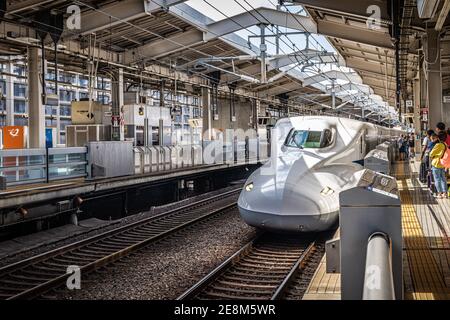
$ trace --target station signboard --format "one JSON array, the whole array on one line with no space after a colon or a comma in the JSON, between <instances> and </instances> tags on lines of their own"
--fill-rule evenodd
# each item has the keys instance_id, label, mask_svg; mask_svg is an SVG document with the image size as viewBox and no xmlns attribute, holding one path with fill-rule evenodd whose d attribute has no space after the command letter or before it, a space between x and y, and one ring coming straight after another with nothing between
<instances>
[{"instance_id":1,"label":"station signboard","mask_svg":"<svg viewBox=\"0 0 450 320\"><path fill-rule=\"evenodd\" d=\"M22 149L26 147L26 127L22 126L7 126L3 127L3 148L6 149Z\"/></svg>"}]
</instances>

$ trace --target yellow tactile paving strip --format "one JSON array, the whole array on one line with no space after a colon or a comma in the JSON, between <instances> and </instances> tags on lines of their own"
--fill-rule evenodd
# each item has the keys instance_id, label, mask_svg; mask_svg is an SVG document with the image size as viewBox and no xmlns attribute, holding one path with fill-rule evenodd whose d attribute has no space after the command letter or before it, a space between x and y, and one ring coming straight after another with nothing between
<instances>
[{"instance_id":1,"label":"yellow tactile paving strip","mask_svg":"<svg viewBox=\"0 0 450 320\"><path fill-rule=\"evenodd\" d=\"M407 256L408 266L413 288L413 292L405 291L405 299L424 300L432 300L449 299L450 297L448 289L445 284L443 275L439 269L425 236L421 225L417 217L410 191L408 189L407 178L404 173L404 165L397 165L396 174L403 179L398 181L402 205L402 220L404 244L404 252Z\"/></svg>"},{"instance_id":2,"label":"yellow tactile paving strip","mask_svg":"<svg viewBox=\"0 0 450 320\"><path fill-rule=\"evenodd\" d=\"M404 298L412 300L431 300L450 299L450 292L444 280L442 269L438 265L431 249L423 228L418 218L411 191L409 189L413 187L410 174L405 171L404 164L400 164L396 166L396 171L402 204L402 221L404 244L404 271L405 293ZM303 298L305 300L335 300L341 298L340 287L340 274L326 274L326 259L324 256ZM446 239L433 239L441 248ZM440 266L448 269L450 266Z\"/></svg>"}]
</instances>

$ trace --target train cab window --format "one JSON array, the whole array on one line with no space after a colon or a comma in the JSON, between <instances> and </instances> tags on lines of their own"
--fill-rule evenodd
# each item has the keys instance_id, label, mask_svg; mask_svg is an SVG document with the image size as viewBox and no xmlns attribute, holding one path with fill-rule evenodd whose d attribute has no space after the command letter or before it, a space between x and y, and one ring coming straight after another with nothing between
<instances>
[{"instance_id":1,"label":"train cab window","mask_svg":"<svg viewBox=\"0 0 450 320\"><path fill-rule=\"evenodd\" d=\"M327 129L323 131L316 131L296 130L292 130L286 141L286 145L290 147L295 147L303 149L306 148L317 149L322 148L326 148L332 144L332 131Z\"/></svg>"}]
</instances>

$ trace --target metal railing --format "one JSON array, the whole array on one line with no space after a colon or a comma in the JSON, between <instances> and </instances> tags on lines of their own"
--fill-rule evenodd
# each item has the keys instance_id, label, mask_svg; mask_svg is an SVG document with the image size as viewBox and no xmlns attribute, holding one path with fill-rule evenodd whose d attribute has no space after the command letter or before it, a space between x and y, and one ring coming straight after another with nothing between
<instances>
[{"instance_id":1,"label":"metal railing","mask_svg":"<svg viewBox=\"0 0 450 320\"><path fill-rule=\"evenodd\" d=\"M245 139L245 141L240 141L235 139L232 143L224 143L220 141L209 141L201 145L197 144L191 145L192 144L173 146L134 147L135 170L135 174L140 174L156 172L161 172L178 169L205 165L224 164L254 163L268 159L269 154L269 144L267 141L258 139Z\"/></svg>"},{"instance_id":2,"label":"metal railing","mask_svg":"<svg viewBox=\"0 0 450 320\"><path fill-rule=\"evenodd\" d=\"M392 265L391 246L391 242L388 236L383 233L374 233L369 239L367 247L366 262L364 283L363 296L363 300L395 300L395 295Z\"/></svg>"},{"instance_id":3,"label":"metal railing","mask_svg":"<svg viewBox=\"0 0 450 320\"><path fill-rule=\"evenodd\" d=\"M241 141L236 139L230 143L223 143L219 141L210 141L203 145L193 144L169 146L134 147L134 158L135 174L140 174L156 172L161 172L205 165L226 164L254 163L267 159L270 151L269 143L264 140L247 138ZM88 147L76 147L72 148L26 149L0 150L0 176L5 177L7 186L36 183L42 183L65 179L86 177L88 164Z\"/></svg>"},{"instance_id":4,"label":"metal railing","mask_svg":"<svg viewBox=\"0 0 450 320\"><path fill-rule=\"evenodd\" d=\"M7 186L44 182L73 178L86 177L87 173L86 169L87 163L87 148L82 147L76 148L60 148L38 149L22 149L0 150L0 176L5 177Z\"/></svg>"}]
</instances>

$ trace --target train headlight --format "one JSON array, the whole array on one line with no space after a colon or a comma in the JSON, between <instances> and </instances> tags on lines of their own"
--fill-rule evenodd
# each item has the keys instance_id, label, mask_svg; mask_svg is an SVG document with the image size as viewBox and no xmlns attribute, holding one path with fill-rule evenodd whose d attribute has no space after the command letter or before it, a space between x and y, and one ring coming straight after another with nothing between
<instances>
[{"instance_id":1,"label":"train headlight","mask_svg":"<svg viewBox=\"0 0 450 320\"><path fill-rule=\"evenodd\" d=\"M328 187L326 187L321 191L321 195L325 196L329 196L333 194L334 194L334 190L331 188L327 186Z\"/></svg>"},{"instance_id":2,"label":"train headlight","mask_svg":"<svg viewBox=\"0 0 450 320\"><path fill-rule=\"evenodd\" d=\"M245 186L245 190L248 192L252 191L254 187L254 184L252 183L250 183Z\"/></svg>"}]
</instances>

